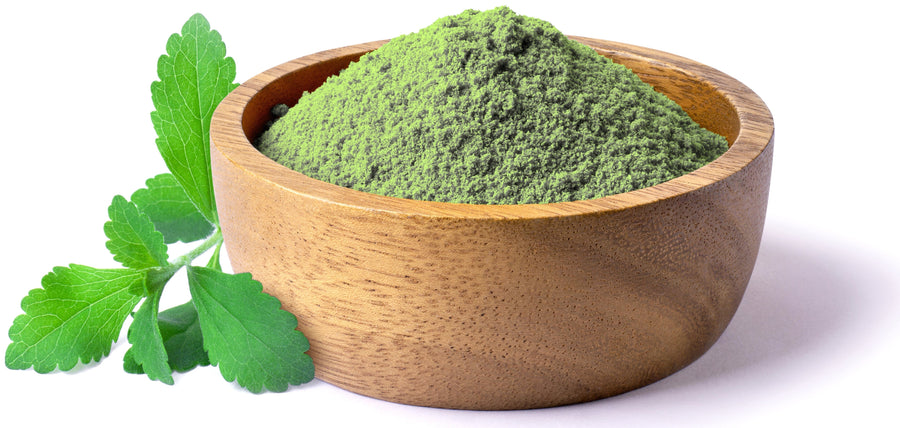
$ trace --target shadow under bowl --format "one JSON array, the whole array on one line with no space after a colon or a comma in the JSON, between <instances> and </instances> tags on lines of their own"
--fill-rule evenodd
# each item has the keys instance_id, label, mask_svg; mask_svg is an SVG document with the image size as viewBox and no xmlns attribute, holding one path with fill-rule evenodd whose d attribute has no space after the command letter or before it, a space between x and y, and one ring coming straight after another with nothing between
<instances>
[{"instance_id":1,"label":"shadow under bowl","mask_svg":"<svg viewBox=\"0 0 900 428\"><path fill-rule=\"evenodd\" d=\"M211 158L216 200L229 257L236 272L248 271L295 316L309 341L318 379L375 398L414 405L471 409L522 409L578 403L622 393L661 379L696 360L718 339L737 309L755 264L764 223L772 162L774 127L770 112L758 96L735 79L705 65L667 53L621 43L571 37L630 69L676 102L699 124L726 137L731 147L722 156L698 170L656 186L593 200L530 205L471 205L401 199L365 193L319 181L283 167L257 151L251 144L271 118L269 109L277 103L294 104L304 91L310 91L384 41L339 48L299 58L263 72L237 88L218 106L211 124Z\"/></svg>"}]
</instances>

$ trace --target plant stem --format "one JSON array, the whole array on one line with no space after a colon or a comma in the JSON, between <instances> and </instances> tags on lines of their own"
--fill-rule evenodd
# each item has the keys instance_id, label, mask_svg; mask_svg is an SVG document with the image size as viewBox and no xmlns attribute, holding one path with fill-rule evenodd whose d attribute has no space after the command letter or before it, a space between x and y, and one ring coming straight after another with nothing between
<instances>
[{"instance_id":1,"label":"plant stem","mask_svg":"<svg viewBox=\"0 0 900 428\"><path fill-rule=\"evenodd\" d=\"M173 260L167 266L151 269L148 275L147 288L149 293L153 293L165 286L168 281L183 267L189 265L192 261L212 248L220 246L223 241L221 230L216 228L215 232L198 246L187 253Z\"/></svg>"},{"instance_id":2,"label":"plant stem","mask_svg":"<svg viewBox=\"0 0 900 428\"><path fill-rule=\"evenodd\" d=\"M173 273L182 267L186 266L195 259L210 249L220 244L223 240L222 234L220 229L216 228L215 232L200 245L189 252L173 260L170 264L170 266L175 266Z\"/></svg>"}]
</instances>

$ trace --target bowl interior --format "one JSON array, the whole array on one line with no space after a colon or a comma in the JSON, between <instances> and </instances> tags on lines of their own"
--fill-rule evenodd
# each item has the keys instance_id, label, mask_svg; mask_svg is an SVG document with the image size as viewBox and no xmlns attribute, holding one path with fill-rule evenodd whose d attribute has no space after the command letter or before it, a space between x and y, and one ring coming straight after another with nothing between
<instances>
[{"instance_id":1,"label":"bowl interior","mask_svg":"<svg viewBox=\"0 0 900 428\"><path fill-rule=\"evenodd\" d=\"M379 41L326 51L294 60L273 68L255 77L236 90L246 101L221 115L221 122L231 127L235 117L241 128L228 130L232 137L227 144L215 142L237 164L244 165L276 185L319 199L327 199L338 203L414 215L467 217L529 217L538 218L561 215L577 215L629 208L683 194L719 181L741 170L761 154L772 139L774 126L766 105L747 87L720 71L688 59L659 51L621 43L570 36L612 60L629 68L643 80L676 102L700 125L725 137L731 147L722 156L697 170L655 186L587 201L560 202L551 204L495 205L475 205L409 200L365 193L318 181L275 163L254 149L251 144L272 118L270 111L275 104L294 105L304 91L311 91L369 51L376 49L387 41ZM227 97L223 105L232 101Z\"/></svg>"},{"instance_id":2,"label":"bowl interior","mask_svg":"<svg viewBox=\"0 0 900 428\"><path fill-rule=\"evenodd\" d=\"M254 141L262 132L266 123L273 118L270 111L272 107L278 104L293 106L305 91L312 91L322 85L328 77L337 74L351 63L356 61L368 51L363 51L346 54L311 64L303 68L284 74L259 90L256 94L247 104L241 121L244 133L249 141Z\"/></svg>"},{"instance_id":3,"label":"bowl interior","mask_svg":"<svg viewBox=\"0 0 900 428\"><path fill-rule=\"evenodd\" d=\"M694 121L709 130L725 137L731 146L736 140L741 128L741 123L735 106L711 83L703 80L683 69L676 69L668 64L664 73L659 70L662 64L649 62L644 57L619 50L595 45L590 45L599 53L632 70L645 82L653 86L680 105ZM247 104L242 121L243 131L251 142L262 132L267 121L272 119L270 111L275 104L283 104L293 106L304 91L312 91L325 82L328 77L337 74L351 63L356 61L368 51L351 52L311 64L303 68L285 74L259 90L255 97ZM692 80L691 84L686 84L680 79L673 79L672 72L682 74L685 79ZM572 37L584 43L586 39Z\"/></svg>"}]
</instances>

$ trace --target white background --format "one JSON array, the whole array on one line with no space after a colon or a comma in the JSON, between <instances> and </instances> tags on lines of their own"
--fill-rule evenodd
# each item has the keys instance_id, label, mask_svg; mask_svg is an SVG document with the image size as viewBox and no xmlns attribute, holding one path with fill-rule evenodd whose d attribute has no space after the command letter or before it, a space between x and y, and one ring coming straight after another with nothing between
<instances>
[{"instance_id":1,"label":"white background","mask_svg":"<svg viewBox=\"0 0 900 428\"><path fill-rule=\"evenodd\" d=\"M201 368L176 377L176 385L168 386L122 372L121 363L127 344L123 336L104 362L50 375L0 368L0 385L6 397L0 404L3 421L23 415L31 426L83 422L138 425L205 423L213 425L430 426L900 426L897 415L900 350L900 299L896 221L900 100L897 79L898 32L887 2L854 1L847 6L830 6L831 2L749 2L585 1L506 1L518 13L545 19L567 34L619 41L663 50L703 62L743 81L766 101L776 120L776 149L767 222L759 257L742 306L718 343L694 364L655 384L611 399L551 409L501 412L472 412L410 407L359 396L318 381L281 393L252 394L224 381L214 367ZM291 2L276 4L250 2L68 3L14 2L0 11L0 130L2 165L0 327L4 332L20 312L19 302L53 266L74 262L113 268L102 230L108 204L114 194L128 195L165 167L155 149L149 86L167 39L193 13L202 12L223 36L241 81L289 59L327 49L411 32L466 8L489 9L503 2ZM186 301L183 282L168 288L163 305Z\"/></svg>"}]
</instances>

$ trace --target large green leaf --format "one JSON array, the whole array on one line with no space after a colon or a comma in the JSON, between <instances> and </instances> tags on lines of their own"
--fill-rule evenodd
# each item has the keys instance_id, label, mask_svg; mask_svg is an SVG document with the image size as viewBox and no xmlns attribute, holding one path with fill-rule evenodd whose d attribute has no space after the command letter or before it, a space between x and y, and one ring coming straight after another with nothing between
<instances>
[{"instance_id":1,"label":"large green leaf","mask_svg":"<svg viewBox=\"0 0 900 428\"><path fill-rule=\"evenodd\" d=\"M147 272L130 269L100 269L74 264L67 267L57 267L42 279L42 288L32 290L22 301L21 305L25 313L16 317L9 331L9 337L13 341L6 350L6 365L12 369L25 369L33 366L36 372L45 373L58 369L65 371L74 367L79 360L85 363L96 361L109 354L112 342L117 340L124 322L142 297L134 291L143 288Z\"/></svg>"},{"instance_id":2,"label":"large green leaf","mask_svg":"<svg viewBox=\"0 0 900 428\"><path fill-rule=\"evenodd\" d=\"M213 112L221 100L238 85L233 83L235 76L235 64L232 58L226 56L225 46L218 32L210 29L210 25L202 15L196 13L185 23L180 34L173 34L167 42L166 49L167 54L160 57L157 66L157 72L160 80L151 84L152 99L156 109L151 116L157 135L157 146L168 168L182 186L190 199L210 223L218 224L210 170L209 127Z\"/></svg>"},{"instance_id":3,"label":"large green leaf","mask_svg":"<svg viewBox=\"0 0 900 428\"><path fill-rule=\"evenodd\" d=\"M205 346L211 363L218 366L224 378L229 381L237 380L240 385L253 392L260 392L264 389L277 392L286 390L289 385L298 385L309 381L313 378L314 370L311 358L305 353L309 348L309 343L303 334L297 330L297 320L294 315L281 309L279 300L263 292L261 284L251 278L250 273L230 274L203 267L187 267L190 291L198 313Z\"/></svg>"}]
</instances>

